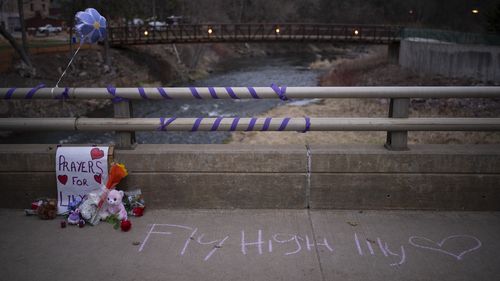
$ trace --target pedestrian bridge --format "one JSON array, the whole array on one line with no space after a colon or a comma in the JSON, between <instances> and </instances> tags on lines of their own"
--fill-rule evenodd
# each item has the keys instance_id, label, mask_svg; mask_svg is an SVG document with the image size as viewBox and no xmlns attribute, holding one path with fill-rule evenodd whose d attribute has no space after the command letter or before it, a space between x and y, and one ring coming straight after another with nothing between
<instances>
[{"instance_id":1,"label":"pedestrian bridge","mask_svg":"<svg viewBox=\"0 0 500 281\"><path fill-rule=\"evenodd\" d=\"M358 25L336 24L302 24L280 23L267 23L265 24L185 24L153 27L149 26L109 27L108 39L111 46L116 46L146 44L195 43L240 42L337 42L372 44L388 44L400 41L402 27L386 25Z\"/></svg>"}]
</instances>

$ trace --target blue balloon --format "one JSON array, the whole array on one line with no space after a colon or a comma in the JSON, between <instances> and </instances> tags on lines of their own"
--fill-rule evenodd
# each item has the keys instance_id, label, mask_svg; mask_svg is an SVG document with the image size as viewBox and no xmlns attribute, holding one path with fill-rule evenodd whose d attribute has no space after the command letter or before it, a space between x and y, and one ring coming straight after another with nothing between
<instances>
[{"instance_id":1,"label":"blue balloon","mask_svg":"<svg viewBox=\"0 0 500 281\"><path fill-rule=\"evenodd\" d=\"M75 19L76 23L75 26L76 32L79 38L81 43L90 43L92 44L103 40L106 36L106 25L107 27L106 19L100 15L98 11L93 8L88 8L84 11L81 11L76 14Z\"/></svg>"}]
</instances>

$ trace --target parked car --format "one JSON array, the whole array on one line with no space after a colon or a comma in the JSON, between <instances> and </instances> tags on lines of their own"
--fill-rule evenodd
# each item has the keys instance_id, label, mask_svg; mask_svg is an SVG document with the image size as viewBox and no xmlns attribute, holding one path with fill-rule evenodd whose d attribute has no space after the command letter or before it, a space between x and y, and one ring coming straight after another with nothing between
<instances>
[{"instance_id":1,"label":"parked car","mask_svg":"<svg viewBox=\"0 0 500 281\"><path fill-rule=\"evenodd\" d=\"M142 19L138 18L135 18L127 23L130 25L135 26L142 26L144 25L144 21Z\"/></svg>"},{"instance_id":2,"label":"parked car","mask_svg":"<svg viewBox=\"0 0 500 281\"><path fill-rule=\"evenodd\" d=\"M156 31L165 30L167 26L168 26L166 22L154 21L150 21L148 24L150 28L151 28Z\"/></svg>"},{"instance_id":3,"label":"parked car","mask_svg":"<svg viewBox=\"0 0 500 281\"><path fill-rule=\"evenodd\" d=\"M62 27L57 27L50 25L52 24L48 24L40 27L36 30L41 33L45 33L49 34L52 33L56 33L56 34L62 31Z\"/></svg>"}]
</instances>

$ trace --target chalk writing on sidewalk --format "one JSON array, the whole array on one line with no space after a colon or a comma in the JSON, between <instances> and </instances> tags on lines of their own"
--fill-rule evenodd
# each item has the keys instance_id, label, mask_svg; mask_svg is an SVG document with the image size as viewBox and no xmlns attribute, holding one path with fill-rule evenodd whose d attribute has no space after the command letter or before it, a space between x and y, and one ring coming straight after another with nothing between
<instances>
[{"instance_id":1,"label":"chalk writing on sidewalk","mask_svg":"<svg viewBox=\"0 0 500 281\"><path fill-rule=\"evenodd\" d=\"M187 256L190 251L205 251L203 260L207 261L219 252L226 251L236 251L244 256L255 255L259 256L272 253L286 257L318 251L335 254L337 251L333 242L324 237L313 237L306 234L290 233L269 233L265 235L262 229L250 231L241 230L239 234L231 236L227 234L216 236L212 234L205 233L197 227L172 224L152 224L139 248L138 252L144 252L152 236L174 236L179 238L175 241L183 241L179 243L178 252L179 256ZM459 262L467 255L479 249L482 245L479 239L471 235L459 234L447 236L438 242L422 236L409 236L408 245L392 243L379 237L371 238L365 237L361 234L354 232L351 238L341 244L352 244L352 249L355 254L366 257L375 256L385 258L389 266L402 266L407 260L407 246L424 251L441 253L452 257ZM224 246L229 240L233 246L238 245L238 250ZM455 244L454 250L447 248L447 244Z\"/></svg>"}]
</instances>

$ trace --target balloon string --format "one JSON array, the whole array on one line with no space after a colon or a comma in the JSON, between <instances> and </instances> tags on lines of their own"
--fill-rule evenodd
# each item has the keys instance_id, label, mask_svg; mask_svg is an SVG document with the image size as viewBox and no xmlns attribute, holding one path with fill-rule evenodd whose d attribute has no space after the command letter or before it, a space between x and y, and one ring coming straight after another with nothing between
<instances>
[{"instance_id":1,"label":"balloon string","mask_svg":"<svg viewBox=\"0 0 500 281\"><path fill-rule=\"evenodd\" d=\"M58 86L64 76L72 63L77 54L82 46L83 42L83 40L82 40L79 45L77 49L71 58L65 69L59 78L55 86L56 87L53 87L51 91L52 97L54 97L54 89L57 88L58 88Z\"/></svg>"}]
</instances>

